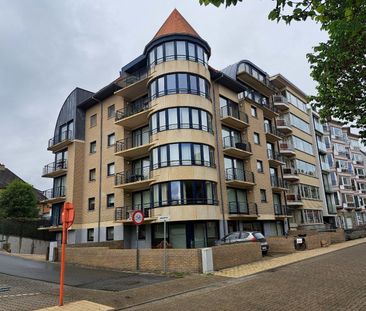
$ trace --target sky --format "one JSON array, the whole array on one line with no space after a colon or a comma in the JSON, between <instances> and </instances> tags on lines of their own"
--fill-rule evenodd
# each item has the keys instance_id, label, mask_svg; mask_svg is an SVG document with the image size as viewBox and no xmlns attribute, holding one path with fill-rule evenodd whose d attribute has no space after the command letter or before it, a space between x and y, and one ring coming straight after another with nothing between
<instances>
[{"instance_id":1,"label":"sky","mask_svg":"<svg viewBox=\"0 0 366 311\"><path fill-rule=\"evenodd\" d=\"M274 4L272 0L247 0L231 8L208 6L200 6L198 0L146 0L142 1L110 0L11 0L0 0L0 162L30 184L39 189L44 190L52 187L52 179L41 178L42 167L54 160L51 152L47 151L47 140L52 137L58 114L66 98L76 86L95 92L105 86L118 76L120 68L141 54L146 44L150 41L173 9L177 8L198 33L210 44L212 52L209 62L212 67L221 69L241 59L249 59L264 70L270 75L281 73L308 94L315 94L315 83L310 76L310 69L306 59L306 53L312 52L312 47L327 39L327 35L320 31L320 26L312 21L296 23L288 26L283 23L278 24L268 20L267 16Z\"/></svg>"}]
</instances>

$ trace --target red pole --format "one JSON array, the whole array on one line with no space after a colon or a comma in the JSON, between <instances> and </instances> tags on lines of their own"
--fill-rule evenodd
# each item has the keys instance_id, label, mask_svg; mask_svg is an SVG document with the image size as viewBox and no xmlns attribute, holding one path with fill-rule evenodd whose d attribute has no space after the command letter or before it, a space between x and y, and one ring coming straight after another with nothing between
<instances>
[{"instance_id":1,"label":"red pole","mask_svg":"<svg viewBox=\"0 0 366 311\"><path fill-rule=\"evenodd\" d=\"M59 306L63 306L64 286L64 274L65 254L65 250L67 231L66 222L64 219L63 223L62 238L62 246L61 259L60 278L60 289Z\"/></svg>"}]
</instances>

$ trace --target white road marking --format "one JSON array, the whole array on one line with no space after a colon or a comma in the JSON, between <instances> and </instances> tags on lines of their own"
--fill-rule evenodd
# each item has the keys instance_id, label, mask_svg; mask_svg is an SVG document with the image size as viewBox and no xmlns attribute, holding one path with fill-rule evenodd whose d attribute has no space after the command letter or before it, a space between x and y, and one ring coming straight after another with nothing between
<instances>
[{"instance_id":1,"label":"white road marking","mask_svg":"<svg viewBox=\"0 0 366 311\"><path fill-rule=\"evenodd\" d=\"M32 293L18 294L8 295L4 295L0 296L0 299L3 298L20 297L27 296L33 296L41 294L37 292L38 293Z\"/></svg>"}]
</instances>

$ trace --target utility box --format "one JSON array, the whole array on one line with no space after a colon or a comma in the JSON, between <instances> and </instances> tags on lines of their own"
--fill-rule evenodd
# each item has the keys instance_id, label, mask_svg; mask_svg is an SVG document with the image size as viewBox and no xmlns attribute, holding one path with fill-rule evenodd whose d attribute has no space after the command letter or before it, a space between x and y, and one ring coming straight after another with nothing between
<instances>
[{"instance_id":1,"label":"utility box","mask_svg":"<svg viewBox=\"0 0 366 311\"><path fill-rule=\"evenodd\" d=\"M211 273L214 271L213 266L213 261L212 248L203 248L202 250L201 248L202 260L202 273Z\"/></svg>"}]
</instances>

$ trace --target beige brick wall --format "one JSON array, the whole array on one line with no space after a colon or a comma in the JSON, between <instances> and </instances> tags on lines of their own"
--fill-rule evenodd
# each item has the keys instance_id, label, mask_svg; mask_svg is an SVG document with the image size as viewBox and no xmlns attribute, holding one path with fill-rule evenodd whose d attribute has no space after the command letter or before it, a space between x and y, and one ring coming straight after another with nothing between
<instances>
[{"instance_id":1,"label":"beige brick wall","mask_svg":"<svg viewBox=\"0 0 366 311\"><path fill-rule=\"evenodd\" d=\"M262 259L262 255L260 247L260 243L238 243L236 244L231 244L212 247L214 270L218 270L235 266L257 261Z\"/></svg>"},{"instance_id":2,"label":"beige brick wall","mask_svg":"<svg viewBox=\"0 0 366 311\"><path fill-rule=\"evenodd\" d=\"M294 238L291 236L287 237L268 237L266 238L269 245L269 252L272 253L291 253L295 252L294 243Z\"/></svg>"}]
</instances>

